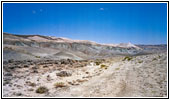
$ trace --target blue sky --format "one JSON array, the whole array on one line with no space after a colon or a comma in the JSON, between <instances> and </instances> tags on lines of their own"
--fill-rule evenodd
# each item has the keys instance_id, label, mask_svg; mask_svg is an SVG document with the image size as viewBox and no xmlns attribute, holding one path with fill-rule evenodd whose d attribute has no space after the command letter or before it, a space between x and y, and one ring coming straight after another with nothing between
<instances>
[{"instance_id":1,"label":"blue sky","mask_svg":"<svg viewBox=\"0 0 170 100\"><path fill-rule=\"evenodd\" d=\"M72 38L70 39L88 40L95 41L99 43L125 43L130 42L134 44L163 44L167 43L167 3L3 3L3 32L6 32L16 34L37 34L50 36L63 37Z\"/></svg>"}]
</instances>

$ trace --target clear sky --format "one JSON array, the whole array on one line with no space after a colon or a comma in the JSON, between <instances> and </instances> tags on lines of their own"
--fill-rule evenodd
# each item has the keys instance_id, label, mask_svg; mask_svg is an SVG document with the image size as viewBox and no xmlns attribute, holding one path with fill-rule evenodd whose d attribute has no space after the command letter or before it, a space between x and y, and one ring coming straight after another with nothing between
<instances>
[{"instance_id":1,"label":"clear sky","mask_svg":"<svg viewBox=\"0 0 170 100\"><path fill-rule=\"evenodd\" d=\"M99 43L125 43L130 42L134 44L166 44L167 40L167 3L3 3L3 32L6 32L16 34L35 34L51 36L72 38L70 39L88 40L95 41Z\"/></svg>"}]
</instances>

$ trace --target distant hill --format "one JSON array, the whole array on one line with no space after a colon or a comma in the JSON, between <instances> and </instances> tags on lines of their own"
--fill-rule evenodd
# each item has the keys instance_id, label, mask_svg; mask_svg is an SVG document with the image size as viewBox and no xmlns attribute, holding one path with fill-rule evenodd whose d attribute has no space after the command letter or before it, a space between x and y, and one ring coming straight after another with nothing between
<instances>
[{"instance_id":1,"label":"distant hill","mask_svg":"<svg viewBox=\"0 0 170 100\"><path fill-rule=\"evenodd\" d=\"M150 54L156 52L152 49L157 48L160 50L156 49L157 53L158 52L166 51L166 46L159 46L161 45L155 46L151 46L135 45L130 43L112 44L101 44L94 42L86 40L72 40L67 38L57 37L46 36L36 35L16 35L7 33L3 33L3 52L4 60L14 59L16 60L35 59L75 59L79 60L88 59L100 59L100 58L117 56L126 55L133 55L144 54L148 52L148 50Z\"/></svg>"}]
</instances>

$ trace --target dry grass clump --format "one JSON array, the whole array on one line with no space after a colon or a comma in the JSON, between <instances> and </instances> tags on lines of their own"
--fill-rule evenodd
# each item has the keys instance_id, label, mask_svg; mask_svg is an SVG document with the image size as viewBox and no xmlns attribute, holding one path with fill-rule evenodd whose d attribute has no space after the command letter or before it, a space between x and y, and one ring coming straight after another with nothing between
<instances>
[{"instance_id":1,"label":"dry grass clump","mask_svg":"<svg viewBox=\"0 0 170 100\"><path fill-rule=\"evenodd\" d=\"M82 82L89 81L85 79L77 79L76 81L81 83Z\"/></svg>"},{"instance_id":2,"label":"dry grass clump","mask_svg":"<svg viewBox=\"0 0 170 100\"><path fill-rule=\"evenodd\" d=\"M58 82L54 84L55 88L64 87L66 87L66 85L62 82Z\"/></svg>"},{"instance_id":3,"label":"dry grass clump","mask_svg":"<svg viewBox=\"0 0 170 100\"><path fill-rule=\"evenodd\" d=\"M101 67L99 68L107 69L109 67L103 64L99 66Z\"/></svg>"},{"instance_id":4,"label":"dry grass clump","mask_svg":"<svg viewBox=\"0 0 170 100\"><path fill-rule=\"evenodd\" d=\"M38 93L42 94L48 92L48 89L44 86L39 86L41 87L37 88L36 93Z\"/></svg>"},{"instance_id":5,"label":"dry grass clump","mask_svg":"<svg viewBox=\"0 0 170 100\"><path fill-rule=\"evenodd\" d=\"M132 57L127 56L123 58L125 59L121 60L123 61L127 60L128 61L132 60Z\"/></svg>"}]
</instances>

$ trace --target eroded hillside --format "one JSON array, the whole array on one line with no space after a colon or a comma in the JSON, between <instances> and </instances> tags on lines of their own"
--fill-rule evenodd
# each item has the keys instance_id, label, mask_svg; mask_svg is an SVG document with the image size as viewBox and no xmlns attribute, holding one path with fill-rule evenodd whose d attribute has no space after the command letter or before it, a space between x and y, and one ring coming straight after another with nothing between
<instances>
[{"instance_id":1,"label":"eroded hillside","mask_svg":"<svg viewBox=\"0 0 170 100\"><path fill-rule=\"evenodd\" d=\"M46 59L58 60L61 59L68 59L66 58L78 60L91 59L105 58L109 57L125 55L135 55L141 53L145 53L141 51L143 50L142 49L130 43L114 44L99 44L91 41L81 40L73 40L65 38L61 38L45 36L35 35L15 35L4 33L3 36L3 60L11 60L9 59L19 60Z\"/></svg>"}]
</instances>

